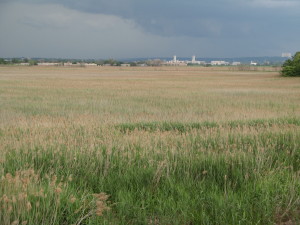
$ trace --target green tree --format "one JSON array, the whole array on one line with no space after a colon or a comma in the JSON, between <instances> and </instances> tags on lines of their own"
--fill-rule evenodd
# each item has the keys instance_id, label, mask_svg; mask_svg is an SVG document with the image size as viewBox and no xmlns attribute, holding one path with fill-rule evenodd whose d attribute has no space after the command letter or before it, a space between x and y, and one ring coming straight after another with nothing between
<instances>
[{"instance_id":1,"label":"green tree","mask_svg":"<svg viewBox=\"0 0 300 225\"><path fill-rule=\"evenodd\" d=\"M113 66L114 65L117 63L114 59L107 59L109 60L105 60L104 63L105 64L109 64Z\"/></svg>"},{"instance_id":2,"label":"green tree","mask_svg":"<svg viewBox=\"0 0 300 225\"><path fill-rule=\"evenodd\" d=\"M12 61L13 64L17 64L20 63L20 60L16 58L13 58Z\"/></svg>"},{"instance_id":3,"label":"green tree","mask_svg":"<svg viewBox=\"0 0 300 225\"><path fill-rule=\"evenodd\" d=\"M130 62L130 66L132 67L137 66L137 63L135 62Z\"/></svg>"},{"instance_id":4,"label":"green tree","mask_svg":"<svg viewBox=\"0 0 300 225\"><path fill-rule=\"evenodd\" d=\"M297 52L292 58L285 61L282 67L282 75L287 77L291 77L300 76L300 52Z\"/></svg>"},{"instance_id":5,"label":"green tree","mask_svg":"<svg viewBox=\"0 0 300 225\"><path fill-rule=\"evenodd\" d=\"M29 60L30 67L31 66L38 65L38 62L35 60Z\"/></svg>"},{"instance_id":6,"label":"green tree","mask_svg":"<svg viewBox=\"0 0 300 225\"><path fill-rule=\"evenodd\" d=\"M6 64L6 61L2 58L0 58L0 64Z\"/></svg>"},{"instance_id":7,"label":"green tree","mask_svg":"<svg viewBox=\"0 0 300 225\"><path fill-rule=\"evenodd\" d=\"M115 66L122 66L120 65L124 63L120 61L115 61L114 67Z\"/></svg>"}]
</instances>

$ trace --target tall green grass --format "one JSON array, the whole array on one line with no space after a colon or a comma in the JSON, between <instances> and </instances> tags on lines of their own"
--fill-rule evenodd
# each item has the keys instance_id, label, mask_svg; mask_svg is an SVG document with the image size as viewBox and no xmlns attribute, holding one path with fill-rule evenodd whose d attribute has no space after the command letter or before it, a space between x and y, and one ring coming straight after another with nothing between
<instances>
[{"instance_id":1,"label":"tall green grass","mask_svg":"<svg viewBox=\"0 0 300 225\"><path fill-rule=\"evenodd\" d=\"M70 128L59 130L59 136L66 132L72 140L84 141L79 145L53 142L38 144L25 142L24 134L33 135L32 131L19 129L10 134L17 140L21 139L23 146L19 148L8 145L4 160L1 164L3 180L9 184L8 174L15 178L17 171L32 171L39 176L37 182L30 181L27 193L32 209L27 210L25 205L21 216L14 212L7 220L7 208L2 209L1 217L4 224L17 220L27 221L31 224L75 224L79 222L83 224L243 224L271 224L291 221L295 224L299 222L300 196L300 129L285 131L278 129L271 131L267 128L243 133L242 128L236 128L226 133L220 133L222 127L212 131L209 126L203 130L189 130L182 133L172 130L166 134L160 131L152 132L136 130L125 134L117 129L96 128L92 131L82 127ZM96 215L96 200L93 194L102 192L110 196L108 200L104 202L111 210L104 210L101 216ZM1 183L0 196L6 195L11 199L19 194L17 190L13 193ZM92 147L88 146L93 142L85 141L92 134L100 140ZM42 198L34 194L42 188L47 197ZM77 199L74 203L69 202L71 198ZM9 202L16 208L18 203ZM61 193L56 193L57 188L61 188ZM39 208L35 205L39 200ZM4 138L8 138L4 131ZM53 184L53 176L56 180Z\"/></svg>"},{"instance_id":2,"label":"tall green grass","mask_svg":"<svg viewBox=\"0 0 300 225\"><path fill-rule=\"evenodd\" d=\"M291 125L300 126L300 119L295 117L285 118L267 119L243 120L239 120L220 123L207 121L203 122L186 123L176 122L149 122L129 123L125 123L116 125L115 128L120 130L122 132L131 132L135 130L143 130L152 132L157 131L171 131L186 132L190 131L194 129L199 129L199 130L203 129L214 128L225 127L230 129L240 127L251 127L255 128L264 127L280 126L285 125Z\"/></svg>"}]
</instances>

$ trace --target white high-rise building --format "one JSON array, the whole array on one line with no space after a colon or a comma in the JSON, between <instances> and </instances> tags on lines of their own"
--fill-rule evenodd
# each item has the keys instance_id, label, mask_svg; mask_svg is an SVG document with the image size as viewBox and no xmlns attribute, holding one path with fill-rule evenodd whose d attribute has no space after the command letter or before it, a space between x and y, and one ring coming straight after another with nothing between
<instances>
[{"instance_id":1,"label":"white high-rise building","mask_svg":"<svg viewBox=\"0 0 300 225\"><path fill-rule=\"evenodd\" d=\"M192 63L195 63L196 61L196 56L194 54L192 57Z\"/></svg>"},{"instance_id":2,"label":"white high-rise building","mask_svg":"<svg viewBox=\"0 0 300 225\"><path fill-rule=\"evenodd\" d=\"M173 57L173 62L177 62L177 58L175 54Z\"/></svg>"}]
</instances>

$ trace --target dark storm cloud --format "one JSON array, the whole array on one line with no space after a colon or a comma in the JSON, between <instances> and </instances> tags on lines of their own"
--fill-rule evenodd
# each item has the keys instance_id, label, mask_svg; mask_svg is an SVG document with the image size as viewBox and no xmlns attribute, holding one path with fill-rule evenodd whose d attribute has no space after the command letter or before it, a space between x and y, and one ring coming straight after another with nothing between
<instances>
[{"instance_id":1,"label":"dark storm cloud","mask_svg":"<svg viewBox=\"0 0 300 225\"><path fill-rule=\"evenodd\" d=\"M199 56L219 57L279 55L283 51L294 52L299 50L300 42L300 12L300 1L295 0L168 0L0 0L0 30L0 54L4 56L11 55L18 56L18 55L75 57L143 57L181 55L189 56L195 54Z\"/></svg>"},{"instance_id":2,"label":"dark storm cloud","mask_svg":"<svg viewBox=\"0 0 300 225\"><path fill-rule=\"evenodd\" d=\"M141 0L63 0L41 0L37 1L31 0L31 2L40 3L57 3L69 8L91 13L110 14L133 20L142 28L147 32L165 36L215 37L234 37L253 36L254 38L258 35L262 35L268 37L271 33L278 36L282 32L286 32L287 28L300 25L300 5L297 1L281 0L204 0L187 0L183 1L173 0L153 0L149 1Z\"/></svg>"}]
</instances>

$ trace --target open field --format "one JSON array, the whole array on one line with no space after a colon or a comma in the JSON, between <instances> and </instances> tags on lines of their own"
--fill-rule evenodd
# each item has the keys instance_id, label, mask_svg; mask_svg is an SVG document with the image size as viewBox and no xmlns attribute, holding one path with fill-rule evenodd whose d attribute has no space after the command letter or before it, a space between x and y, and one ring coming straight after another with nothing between
<instances>
[{"instance_id":1,"label":"open field","mask_svg":"<svg viewBox=\"0 0 300 225\"><path fill-rule=\"evenodd\" d=\"M0 224L117 224L300 224L300 78L282 78L277 72L263 71L231 71L225 68L192 68L188 67L128 68L99 67L95 68L25 67L0 67Z\"/></svg>"}]
</instances>

